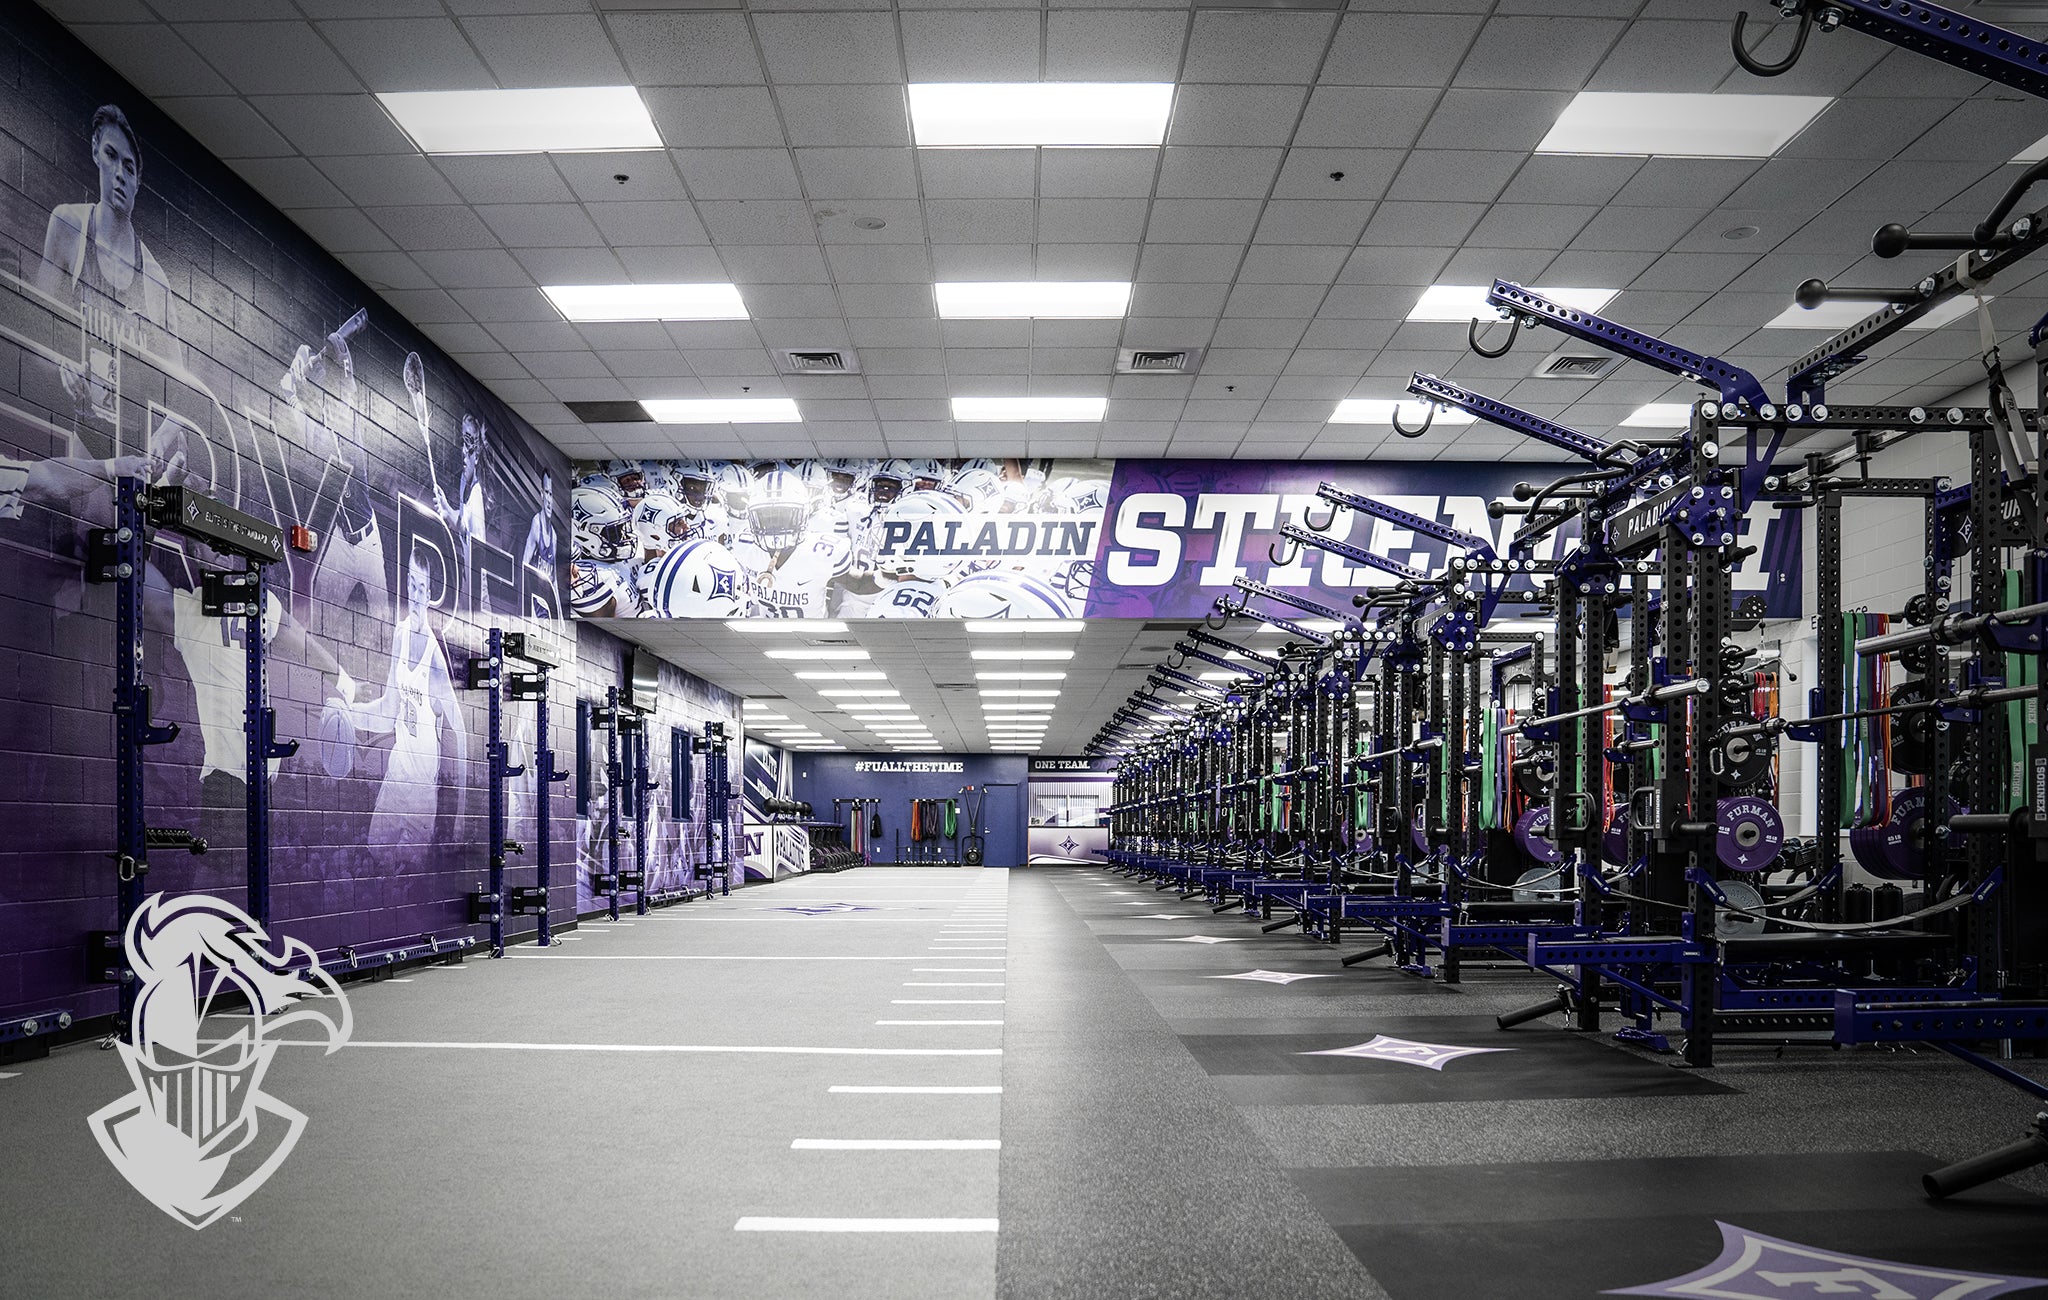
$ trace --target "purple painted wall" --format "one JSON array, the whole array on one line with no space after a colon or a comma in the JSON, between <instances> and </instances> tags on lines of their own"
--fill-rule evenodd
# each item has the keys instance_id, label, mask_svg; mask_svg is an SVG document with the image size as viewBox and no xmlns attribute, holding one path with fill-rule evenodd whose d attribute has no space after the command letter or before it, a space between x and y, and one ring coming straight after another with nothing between
<instances>
[{"instance_id":1,"label":"purple painted wall","mask_svg":"<svg viewBox=\"0 0 2048 1300\"><path fill-rule=\"evenodd\" d=\"M84 934L114 925L112 845L112 588L82 582L85 532L110 521L113 471L184 482L262 518L316 529L318 549L273 567L270 693L281 737L304 742L275 772L275 929L323 949L466 930L463 898L484 875L483 699L449 684L492 625L554 632L572 656L554 683L551 726L559 763L574 763L575 701L622 681L622 644L599 628L557 622L567 553L567 462L516 416L33 6L9 5L0 16L0 567L0 818L0 1018L62 1005L83 1017L112 1009L112 990L82 983ZM158 719L181 724L179 740L148 753L151 823L204 834L211 854L152 853L149 889L243 897L241 645L197 609L198 573L222 558L161 533L150 555L144 651ZM652 729L657 780L666 773L668 727L738 720L733 698L671 669ZM596 838L558 786L555 912L591 908L577 851ZM655 888L672 882L703 837L701 797L693 824L677 828L657 795L650 864ZM514 762L529 759L532 705L509 705ZM512 838L531 840L532 786L514 783Z\"/></svg>"}]
</instances>

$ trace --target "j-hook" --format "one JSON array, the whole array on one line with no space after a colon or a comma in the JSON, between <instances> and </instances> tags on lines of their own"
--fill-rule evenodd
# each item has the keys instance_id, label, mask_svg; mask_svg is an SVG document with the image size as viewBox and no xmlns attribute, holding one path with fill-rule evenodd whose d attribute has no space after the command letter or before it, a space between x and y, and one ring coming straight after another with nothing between
<instances>
[{"instance_id":1,"label":"j-hook","mask_svg":"<svg viewBox=\"0 0 2048 1300\"><path fill-rule=\"evenodd\" d=\"M1285 567L1293 564L1300 551L1301 543L1296 539L1289 537L1286 541L1286 551L1284 559L1280 552L1281 542L1269 543L1268 552L1269 560L1274 566Z\"/></svg>"},{"instance_id":2,"label":"j-hook","mask_svg":"<svg viewBox=\"0 0 2048 1300\"><path fill-rule=\"evenodd\" d=\"M1491 349L1478 342L1482 327L1490 327L1491 322L1475 318L1468 323L1468 346L1473 353L1493 360L1506 356L1513 348L1520 332L1526 328L1534 328L1534 322L1517 314L1510 321L1510 330L1505 343L1496 349Z\"/></svg>"},{"instance_id":3,"label":"j-hook","mask_svg":"<svg viewBox=\"0 0 2048 1300\"><path fill-rule=\"evenodd\" d=\"M1406 438L1418 438L1427 433L1433 424L1434 416L1438 408L1435 402L1424 403L1424 417L1421 425L1412 429L1402 423L1398 404L1391 410L1389 418L1394 431Z\"/></svg>"},{"instance_id":4,"label":"j-hook","mask_svg":"<svg viewBox=\"0 0 2048 1300\"><path fill-rule=\"evenodd\" d=\"M1799 8L1798 26L1792 47L1782 61L1772 64L1761 62L1746 43L1744 38L1749 15L1747 11L1738 12L1731 33L1731 48L1736 61L1752 75L1766 78L1780 76L1792 69L1801 57L1816 21L1815 13L1803 4ZM1831 30L1840 22L1840 14L1827 8L1820 19L1825 30Z\"/></svg>"}]
</instances>

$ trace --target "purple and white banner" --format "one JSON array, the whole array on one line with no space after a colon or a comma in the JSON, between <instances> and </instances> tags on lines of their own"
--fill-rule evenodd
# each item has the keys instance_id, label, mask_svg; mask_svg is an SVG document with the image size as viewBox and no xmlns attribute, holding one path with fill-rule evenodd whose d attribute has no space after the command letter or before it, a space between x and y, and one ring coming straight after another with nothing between
<instances>
[{"instance_id":1,"label":"purple and white banner","mask_svg":"<svg viewBox=\"0 0 2048 1300\"><path fill-rule=\"evenodd\" d=\"M605 617L985 618L1200 617L1242 577L1348 611L1352 594L1390 585L1398 579L1330 551L1286 544L1281 528L1302 527L1424 572L1438 572L1450 556L1471 551L1361 511L1333 510L1316 495L1322 482L1433 522L1507 556L1519 518L1492 519L1486 507L1525 480L1549 481L1572 466L1485 463L1000 459L959 460L685 461L612 462L580 467L572 504L574 547L571 605L579 615ZM1740 526L1746 555L1733 583L1738 607L1757 617L1795 617L1799 614L1800 517L1797 512L1758 512ZM1533 558L1550 559L1576 535L1566 528L1538 542Z\"/></svg>"}]
</instances>

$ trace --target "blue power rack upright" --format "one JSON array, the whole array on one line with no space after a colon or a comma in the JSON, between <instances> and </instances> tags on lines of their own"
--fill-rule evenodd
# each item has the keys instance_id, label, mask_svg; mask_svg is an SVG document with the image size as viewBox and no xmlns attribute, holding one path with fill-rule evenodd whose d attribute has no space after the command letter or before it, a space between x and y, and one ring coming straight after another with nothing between
<instances>
[{"instance_id":1,"label":"blue power rack upright","mask_svg":"<svg viewBox=\"0 0 2048 1300\"><path fill-rule=\"evenodd\" d=\"M732 870L729 818L730 814L729 740L722 722L706 723L704 734L691 742L695 751L705 756L704 787L706 798L706 830L705 857L695 873L704 881L707 897L715 879L721 895L729 895Z\"/></svg>"},{"instance_id":2,"label":"blue power rack upright","mask_svg":"<svg viewBox=\"0 0 2048 1300\"><path fill-rule=\"evenodd\" d=\"M116 837L116 928L87 935L88 976L119 987L116 1033L127 1031L138 989L135 974L124 965L126 927L144 898L150 848L179 848L202 855L209 846L188 829L149 826L145 752L175 740L179 727L153 721L153 691L144 678L145 589L154 533L163 528L243 561L241 570L199 569L203 615L240 621L244 655L246 911L267 930L271 922L269 762L296 753L297 743L276 741L274 713L266 703L264 566L282 561L286 552L281 529L178 485L154 488L126 476L115 484L115 526L88 535L87 581L115 586Z\"/></svg>"},{"instance_id":3,"label":"blue power rack upright","mask_svg":"<svg viewBox=\"0 0 2048 1300\"><path fill-rule=\"evenodd\" d=\"M469 661L464 688L486 692L488 717L488 885L469 896L471 924L489 924L492 956L503 957L507 915L534 915L538 920L536 944L545 947L553 943L547 904L551 870L550 805L553 784L567 779L568 772L555 770L547 735L547 686L554 659L531 634L493 628L488 632L486 656ZM512 856L525 852L522 842L510 838L508 783L530 769L512 764L509 744L504 739L503 707L506 700L535 702L537 709L534 753L530 761L534 773L537 883L534 887L507 887L504 877ZM529 671L513 671L510 659L524 660Z\"/></svg>"}]
</instances>

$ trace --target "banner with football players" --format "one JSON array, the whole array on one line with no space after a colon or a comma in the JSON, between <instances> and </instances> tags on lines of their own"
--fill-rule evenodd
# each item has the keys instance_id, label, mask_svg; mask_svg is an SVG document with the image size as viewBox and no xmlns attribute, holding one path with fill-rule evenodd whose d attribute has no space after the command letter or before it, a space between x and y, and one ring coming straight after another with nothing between
<instances>
[{"instance_id":1,"label":"banner with football players","mask_svg":"<svg viewBox=\"0 0 2048 1300\"><path fill-rule=\"evenodd\" d=\"M1333 552L1284 544L1283 526L1305 527L1427 572L1439 568L1452 551L1445 543L1359 511L1332 511L1316 492L1325 481L1484 541L1505 555L1515 518L1492 519L1486 507L1523 479L1543 479L1558 467L1502 463L1334 462L975 458L723 462L696 460L620 461L581 465L572 495L573 563L569 604L585 618L940 618L1200 617L1242 577L1350 609L1350 595L1396 579ZM1798 512L1777 512L1743 521L1747 556L1734 582L1737 609L1750 617L1796 617L1801 574ZM1544 540L1535 558L1546 559L1573 534L1564 530ZM1532 577L1509 600L1536 600Z\"/></svg>"}]
</instances>

